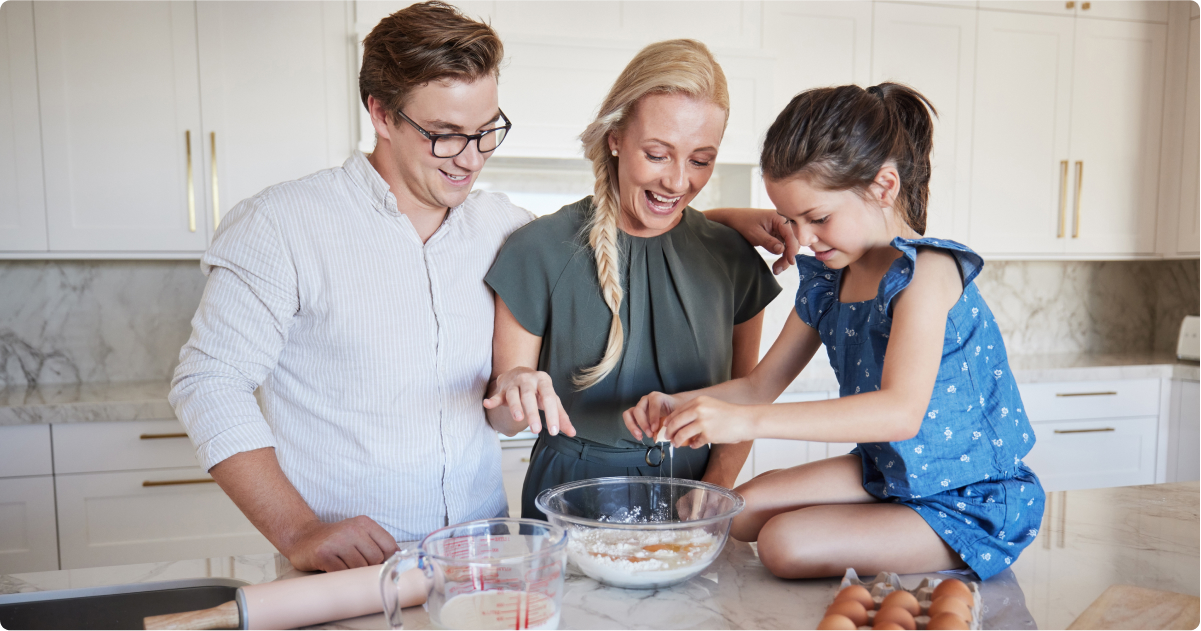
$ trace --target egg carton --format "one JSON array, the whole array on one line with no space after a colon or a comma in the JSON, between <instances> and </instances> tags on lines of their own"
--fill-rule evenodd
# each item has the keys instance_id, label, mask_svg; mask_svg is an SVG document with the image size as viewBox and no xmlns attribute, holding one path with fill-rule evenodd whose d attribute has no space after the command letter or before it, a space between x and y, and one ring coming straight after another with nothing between
<instances>
[{"instance_id":1,"label":"egg carton","mask_svg":"<svg viewBox=\"0 0 1201 631\"><path fill-rule=\"evenodd\" d=\"M917 630L925 630L930 620L927 612L931 604L933 589L945 579L924 578L915 589L905 590L897 573L882 572L868 582L860 579L853 568L848 568L839 586L839 590L854 585L862 586L870 592L875 605L872 611L868 611L868 624L860 629L871 629L874 623L876 613L884 598L896 590L909 591L917 598L920 608L920 614L914 618ZM973 605L971 609L972 619L969 625L970 630L982 630L982 600L978 583L973 581L964 581L973 596Z\"/></svg>"}]
</instances>

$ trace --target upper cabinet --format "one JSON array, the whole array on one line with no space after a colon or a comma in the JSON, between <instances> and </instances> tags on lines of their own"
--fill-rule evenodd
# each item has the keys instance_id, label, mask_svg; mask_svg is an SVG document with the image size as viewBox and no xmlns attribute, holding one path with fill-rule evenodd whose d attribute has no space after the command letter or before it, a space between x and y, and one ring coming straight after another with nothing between
<instances>
[{"instance_id":1,"label":"upper cabinet","mask_svg":"<svg viewBox=\"0 0 1201 631\"><path fill-rule=\"evenodd\" d=\"M971 185L970 243L983 253L993 255L1067 255L1090 258L1155 254L1155 245L1166 26L1156 23L980 10L978 14L978 47Z\"/></svg>"},{"instance_id":2,"label":"upper cabinet","mask_svg":"<svg viewBox=\"0 0 1201 631\"><path fill-rule=\"evenodd\" d=\"M1078 16L1097 18L1143 21L1164 23L1168 22L1168 8L1171 1L1133 0L1103 0L1099 1L1055 0L980 0L979 7L983 9L1006 11L1036 13L1051 15Z\"/></svg>"},{"instance_id":3,"label":"upper cabinet","mask_svg":"<svg viewBox=\"0 0 1201 631\"><path fill-rule=\"evenodd\" d=\"M1199 21L1197 17L1189 19L1188 36L1188 53L1185 82L1183 149L1181 153L1180 168L1179 203L1175 214L1178 218L1175 255L1197 255L1201 246L1201 167L1199 163L1201 128L1201 84L1201 60L1198 55L1201 44L1199 36ZM1197 4L1191 3L1191 8L1195 9Z\"/></svg>"},{"instance_id":4,"label":"upper cabinet","mask_svg":"<svg viewBox=\"0 0 1201 631\"><path fill-rule=\"evenodd\" d=\"M38 98L33 26L33 8L31 2L5 2L0 8L0 250L44 251L47 245L41 145L39 130Z\"/></svg>"}]
</instances>

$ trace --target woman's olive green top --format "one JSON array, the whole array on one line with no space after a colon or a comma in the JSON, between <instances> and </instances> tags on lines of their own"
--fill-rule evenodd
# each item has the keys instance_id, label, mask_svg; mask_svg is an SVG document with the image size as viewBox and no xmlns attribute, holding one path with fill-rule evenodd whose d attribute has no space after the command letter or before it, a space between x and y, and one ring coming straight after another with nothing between
<instances>
[{"instance_id":1,"label":"woman's olive green top","mask_svg":"<svg viewBox=\"0 0 1201 631\"><path fill-rule=\"evenodd\" d=\"M603 299L597 277L597 266L584 229L592 207L591 196L523 226L507 239L485 279L526 330L542 338L538 369L548 373L578 434L584 440L615 447L635 447L639 445L625 427L621 414L653 390L672 393L710 386L731 379L733 327L754 317L782 290L762 258L735 230L706 219L702 213L687 207L679 224L657 237L640 238L618 231L620 273L625 293L619 311L625 335L621 361L602 381L582 391L573 386L573 375L600 362L606 346L612 315Z\"/></svg>"}]
</instances>

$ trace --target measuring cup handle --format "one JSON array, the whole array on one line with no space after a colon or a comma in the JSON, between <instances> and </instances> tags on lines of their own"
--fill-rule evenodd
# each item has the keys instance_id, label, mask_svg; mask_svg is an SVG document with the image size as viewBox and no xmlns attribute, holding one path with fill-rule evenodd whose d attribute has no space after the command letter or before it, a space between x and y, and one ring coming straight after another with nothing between
<instances>
[{"instance_id":1,"label":"measuring cup handle","mask_svg":"<svg viewBox=\"0 0 1201 631\"><path fill-rule=\"evenodd\" d=\"M420 553L416 547L398 551L387 561L383 564L380 574L380 586L384 612L390 628L396 630L403 629L402 607L399 601L399 582L402 575L409 570L418 567Z\"/></svg>"}]
</instances>

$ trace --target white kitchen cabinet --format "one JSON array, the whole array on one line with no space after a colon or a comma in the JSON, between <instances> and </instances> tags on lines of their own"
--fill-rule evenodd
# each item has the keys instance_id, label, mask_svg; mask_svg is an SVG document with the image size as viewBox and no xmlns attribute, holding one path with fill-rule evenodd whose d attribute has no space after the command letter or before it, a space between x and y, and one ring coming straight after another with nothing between
<instances>
[{"instance_id":1,"label":"white kitchen cabinet","mask_svg":"<svg viewBox=\"0 0 1201 631\"><path fill-rule=\"evenodd\" d=\"M515 518L521 516L522 490L529 463L534 440L507 440L501 439L501 462L503 483L508 504L510 516Z\"/></svg>"},{"instance_id":2,"label":"white kitchen cabinet","mask_svg":"<svg viewBox=\"0 0 1201 631\"><path fill-rule=\"evenodd\" d=\"M182 425L176 419L157 421L103 422L72 423L52 425L55 462L55 473L59 474L187 467L198 467L195 450Z\"/></svg>"},{"instance_id":3,"label":"white kitchen cabinet","mask_svg":"<svg viewBox=\"0 0 1201 631\"><path fill-rule=\"evenodd\" d=\"M0 427L0 478L26 476L49 475L53 473L50 431L50 425L19 425Z\"/></svg>"},{"instance_id":4,"label":"white kitchen cabinet","mask_svg":"<svg viewBox=\"0 0 1201 631\"><path fill-rule=\"evenodd\" d=\"M1201 409L1201 393L1198 382L1190 381L1172 380L1171 409L1168 429L1169 437L1166 451L1165 482L1195 481L1201 478Z\"/></svg>"},{"instance_id":5,"label":"white kitchen cabinet","mask_svg":"<svg viewBox=\"0 0 1201 631\"><path fill-rule=\"evenodd\" d=\"M913 86L929 99L938 112L934 128L934 143L926 235L965 240L971 178L971 148L976 39L976 12L970 8L955 6L928 6L909 4L876 2L873 19L871 84L892 81Z\"/></svg>"},{"instance_id":6,"label":"white kitchen cabinet","mask_svg":"<svg viewBox=\"0 0 1201 631\"><path fill-rule=\"evenodd\" d=\"M53 476L48 475L30 477L0 478L0 575L27 572L59 570Z\"/></svg>"},{"instance_id":7,"label":"white kitchen cabinet","mask_svg":"<svg viewBox=\"0 0 1201 631\"><path fill-rule=\"evenodd\" d=\"M1183 149L1180 156L1179 194L1176 208L1175 255L1196 255L1201 249L1201 158L1201 85L1199 81L1201 77L1201 40L1199 36L1199 19L1194 17L1188 23L1186 75L1184 81L1185 89L1183 139ZM1190 3L1194 10L1197 5Z\"/></svg>"},{"instance_id":8,"label":"white kitchen cabinet","mask_svg":"<svg viewBox=\"0 0 1201 631\"><path fill-rule=\"evenodd\" d=\"M1156 22L1167 22L1169 2L1161 1L1117 0L1083 1L1051 0L981 0L979 4L980 8L992 10L1074 16Z\"/></svg>"},{"instance_id":9,"label":"white kitchen cabinet","mask_svg":"<svg viewBox=\"0 0 1201 631\"><path fill-rule=\"evenodd\" d=\"M47 218L51 251L202 251L210 235L201 215L207 199L202 179L202 141L194 2L39 2L34 4L38 67L38 83L45 169Z\"/></svg>"},{"instance_id":10,"label":"white kitchen cabinet","mask_svg":"<svg viewBox=\"0 0 1201 631\"><path fill-rule=\"evenodd\" d=\"M55 475L55 485L59 523L59 546L62 569L145 563L245 554L275 552L274 547L262 536L218 486L199 468L175 468L137 471Z\"/></svg>"},{"instance_id":11,"label":"white kitchen cabinet","mask_svg":"<svg viewBox=\"0 0 1201 631\"><path fill-rule=\"evenodd\" d=\"M811 88L854 83L867 86L871 76L872 4L865 2L766 2L763 6L763 47L775 56L773 89L774 95L770 108L774 116L798 93Z\"/></svg>"},{"instance_id":12,"label":"white kitchen cabinet","mask_svg":"<svg viewBox=\"0 0 1201 631\"><path fill-rule=\"evenodd\" d=\"M0 250L40 251L47 248L44 189L37 92L37 73L33 32L33 11L31 2L5 2L0 8Z\"/></svg>"},{"instance_id":13,"label":"white kitchen cabinet","mask_svg":"<svg viewBox=\"0 0 1201 631\"><path fill-rule=\"evenodd\" d=\"M751 478L772 470L791 468L806 463L846 454L855 447L855 443L831 443L776 439L756 439L746 464L740 474L737 484L742 484ZM838 391L821 392L784 393L774 403L788 403L824 400L838 397Z\"/></svg>"}]
</instances>

